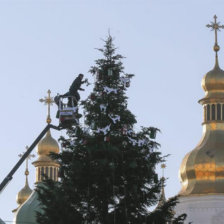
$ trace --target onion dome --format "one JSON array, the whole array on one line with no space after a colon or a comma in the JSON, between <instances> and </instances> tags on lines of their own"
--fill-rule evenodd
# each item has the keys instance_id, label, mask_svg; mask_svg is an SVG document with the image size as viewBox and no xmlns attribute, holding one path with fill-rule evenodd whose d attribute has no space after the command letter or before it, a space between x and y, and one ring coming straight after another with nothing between
<instances>
[{"instance_id":1,"label":"onion dome","mask_svg":"<svg viewBox=\"0 0 224 224\"><path fill-rule=\"evenodd\" d=\"M26 179L25 186L21 189L17 195L16 200L17 204L18 202L19 207L11 211L13 212L13 213L17 211L20 206L28 199L32 192L32 191L29 186L27 176Z\"/></svg>"},{"instance_id":2,"label":"onion dome","mask_svg":"<svg viewBox=\"0 0 224 224\"><path fill-rule=\"evenodd\" d=\"M44 138L39 142L37 152L41 157L43 155L48 156L51 152L54 153L58 154L59 152L59 146L56 140L52 138L50 130L49 130Z\"/></svg>"},{"instance_id":3,"label":"onion dome","mask_svg":"<svg viewBox=\"0 0 224 224\"><path fill-rule=\"evenodd\" d=\"M216 58L216 62L215 67L204 76L202 80L202 88L204 89L205 93L205 98L202 100L201 101L207 100L213 98L219 98L224 97L224 71L219 67L217 55Z\"/></svg>"},{"instance_id":4,"label":"onion dome","mask_svg":"<svg viewBox=\"0 0 224 224\"><path fill-rule=\"evenodd\" d=\"M18 202L19 207L13 210L12 211L12 212L16 212L21 205L28 199L32 192L32 191L29 186L28 179L29 172L28 167L28 159L30 159L30 158L35 156L30 154L27 158L26 161L26 167L25 174L26 178L25 181L25 185L18 193L16 198L17 204ZM18 155L21 157L22 155L23 154ZM28 149L28 145L26 148Z\"/></svg>"},{"instance_id":5,"label":"onion dome","mask_svg":"<svg viewBox=\"0 0 224 224\"><path fill-rule=\"evenodd\" d=\"M19 205L23 204L28 198L31 194L32 192L32 191L29 186L28 181L26 176L26 180L24 188L21 189L17 195L17 196L16 200Z\"/></svg>"},{"instance_id":6,"label":"onion dome","mask_svg":"<svg viewBox=\"0 0 224 224\"><path fill-rule=\"evenodd\" d=\"M203 131L203 135L201 140L194 150L193 150L186 155L183 160L179 172L179 176L181 181L182 187L179 195L186 196L195 195L224 194L224 71L218 67L218 57L217 53L219 49L217 42L217 30L224 27L219 25L216 21L216 15L215 18L215 22L208 26L215 30L215 44L214 48L216 56L215 59L216 60L214 69L207 73L202 80L202 86L205 91L205 97L199 101L203 106L204 112Z\"/></svg>"}]
</instances>

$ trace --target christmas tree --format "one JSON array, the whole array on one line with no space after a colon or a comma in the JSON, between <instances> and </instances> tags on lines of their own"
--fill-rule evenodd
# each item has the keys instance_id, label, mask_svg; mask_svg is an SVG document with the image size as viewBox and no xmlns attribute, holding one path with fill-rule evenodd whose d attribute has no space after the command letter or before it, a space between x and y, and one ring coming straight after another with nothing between
<instances>
[{"instance_id":1,"label":"christmas tree","mask_svg":"<svg viewBox=\"0 0 224 224\"><path fill-rule=\"evenodd\" d=\"M161 223L173 220L174 214L172 210L176 203L176 198L172 199L157 209L153 212L149 212L150 207L158 204L161 183L156 172L156 165L164 160L158 148L159 144L155 140L158 129L153 127L142 127L139 131L135 131L136 118L127 108L127 97L125 94L133 75L124 73L124 68L121 61L123 58L120 54L116 54L112 38L110 35L105 41L104 49L97 49L103 53L103 58L96 60L95 66L91 67L90 71L95 78L94 88L88 99L81 102L84 112L84 116L85 126L77 125L67 130L67 137L61 137L60 139L63 150L59 155L52 155L54 159L58 160L61 166L60 173L61 178L59 182L55 183L50 180L46 180L44 184L37 187L40 201L42 205L43 213L38 213L38 222L44 224L74 223L103 224L126 224ZM179 219L172 223L182 223Z\"/></svg>"}]
</instances>

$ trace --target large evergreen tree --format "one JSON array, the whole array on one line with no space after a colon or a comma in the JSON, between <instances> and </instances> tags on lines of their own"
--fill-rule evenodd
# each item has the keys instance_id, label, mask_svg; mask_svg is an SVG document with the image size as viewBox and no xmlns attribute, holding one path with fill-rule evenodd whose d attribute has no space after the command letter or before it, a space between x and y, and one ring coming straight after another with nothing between
<instances>
[{"instance_id":1,"label":"large evergreen tree","mask_svg":"<svg viewBox=\"0 0 224 224\"><path fill-rule=\"evenodd\" d=\"M77 125L66 131L68 137L61 137L60 141L63 149L59 155L53 155L59 162L61 166L60 172L61 178L58 184L48 180L37 188L44 213L38 214L38 222L42 224L69 224L74 223L87 224L124 224L163 223L173 220L174 214L172 209L176 202L176 198L174 198L155 211L150 213L147 209L157 204L161 185L155 169L157 164L164 160L158 148L159 144L154 141L158 129L151 127L142 127L140 131L136 132L134 128L136 121L135 116L127 109L127 97L125 93L130 84L130 81L133 75L124 73L123 65L121 61L123 57L115 52L115 48L111 36L109 36L106 41L103 49L99 49L103 54L103 58L96 60L96 65L90 68L90 72L95 76L95 82L93 91L88 98L81 103L84 110L84 114L85 126ZM181 223L177 219L174 223Z\"/></svg>"}]
</instances>

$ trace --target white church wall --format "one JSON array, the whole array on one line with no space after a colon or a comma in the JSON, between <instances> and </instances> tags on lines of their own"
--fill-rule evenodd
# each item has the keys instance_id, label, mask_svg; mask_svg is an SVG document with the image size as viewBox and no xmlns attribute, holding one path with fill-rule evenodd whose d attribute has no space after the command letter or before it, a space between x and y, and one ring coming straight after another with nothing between
<instances>
[{"instance_id":1,"label":"white church wall","mask_svg":"<svg viewBox=\"0 0 224 224\"><path fill-rule=\"evenodd\" d=\"M203 196L195 196L181 197L179 198L179 202L177 205L175 210L177 215L179 215L185 213L187 214L187 218L185 222L186 224L190 223L195 224L224 224L224 195L207 195Z\"/></svg>"}]
</instances>

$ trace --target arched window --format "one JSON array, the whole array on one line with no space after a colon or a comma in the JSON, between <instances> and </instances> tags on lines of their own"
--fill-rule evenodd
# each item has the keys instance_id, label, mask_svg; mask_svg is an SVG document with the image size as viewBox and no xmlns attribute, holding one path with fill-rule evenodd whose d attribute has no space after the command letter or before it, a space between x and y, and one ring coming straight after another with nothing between
<instances>
[{"instance_id":1,"label":"arched window","mask_svg":"<svg viewBox=\"0 0 224 224\"><path fill-rule=\"evenodd\" d=\"M215 116L216 118L215 113L215 106L216 105L212 104L212 120L215 120Z\"/></svg>"},{"instance_id":2,"label":"arched window","mask_svg":"<svg viewBox=\"0 0 224 224\"><path fill-rule=\"evenodd\" d=\"M41 167L41 180L44 180L44 167Z\"/></svg>"},{"instance_id":3,"label":"arched window","mask_svg":"<svg viewBox=\"0 0 224 224\"><path fill-rule=\"evenodd\" d=\"M207 121L211 120L210 119L210 105L208 103L207 108Z\"/></svg>"},{"instance_id":4,"label":"arched window","mask_svg":"<svg viewBox=\"0 0 224 224\"><path fill-rule=\"evenodd\" d=\"M219 104L217 104L217 120L221 120L221 105Z\"/></svg>"},{"instance_id":5,"label":"arched window","mask_svg":"<svg viewBox=\"0 0 224 224\"><path fill-rule=\"evenodd\" d=\"M52 170L52 167L50 167L50 179L54 179L53 178L52 172L53 174Z\"/></svg>"},{"instance_id":6,"label":"arched window","mask_svg":"<svg viewBox=\"0 0 224 224\"><path fill-rule=\"evenodd\" d=\"M56 168L54 168L54 176L53 180L57 181L56 180Z\"/></svg>"},{"instance_id":7,"label":"arched window","mask_svg":"<svg viewBox=\"0 0 224 224\"><path fill-rule=\"evenodd\" d=\"M38 181L42 180L41 179L41 171L40 167L36 169L38 169Z\"/></svg>"},{"instance_id":8,"label":"arched window","mask_svg":"<svg viewBox=\"0 0 224 224\"><path fill-rule=\"evenodd\" d=\"M49 170L47 166L46 169L46 175L49 179L49 171L47 170Z\"/></svg>"},{"instance_id":9,"label":"arched window","mask_svg":"<svg viewBox=\"0 0 224 224\"><path fill-rule=\"evenodd\" d=\"M58 173L59 169L57 167L56 169L56 177L55 181L59 180L58 179Z\"/></svg>"}]
</instances>

